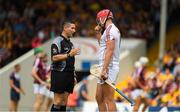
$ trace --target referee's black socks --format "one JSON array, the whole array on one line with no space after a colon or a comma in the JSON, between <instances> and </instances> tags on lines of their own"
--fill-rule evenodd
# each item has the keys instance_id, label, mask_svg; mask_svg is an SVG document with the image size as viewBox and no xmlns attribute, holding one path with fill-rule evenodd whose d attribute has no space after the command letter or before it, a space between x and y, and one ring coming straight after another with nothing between
<instances>
[{"instance_id":1,"label":"referee's black socks","mask_svg":"<svg viewBox=\"0 0 180 112\"><path fill-rule=\"evenodd\" d=\"M51 108L51 112L58 111L66 111L66 105L55 105L53 104Z\"/></svg>"}]
</instances>

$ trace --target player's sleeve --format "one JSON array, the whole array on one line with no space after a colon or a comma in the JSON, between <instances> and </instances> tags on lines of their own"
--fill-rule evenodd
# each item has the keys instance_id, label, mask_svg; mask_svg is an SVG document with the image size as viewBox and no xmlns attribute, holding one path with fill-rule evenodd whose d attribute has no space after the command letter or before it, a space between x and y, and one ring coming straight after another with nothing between
<instances>
[{"instance_id":1,"label":"player's sleeve","mask_svg":"<svg viewBox=\"0 0 180 112\"><path fill-rule=\"evenodd\" d=\"M59 49L57 45L56 44L52 44L51 47L51 56L53 56L59 54Z\"/></svg>"},{"instance_id":2,"label":"player's sleeve","mask_svg":"<svg viewBox=\"0 0 180 112\"><path fill-rule=\"evenodd\" d=\"M106 31L106 40L105 41L111 40L115 40L115 36L113 36L113 32L114 33L112 29L112 25L108 27Z\"/></svg>"},{"instance_id":3,"label":"player's sleeve","mask_svg":"<svg viewBox=\"0 0 180 112\"><path fill-rule=\"evenodd\" d=\"M13 80L14 76L13 78L13 73L12 73L9 78L11 80Z\"/></svg>"},{"instance_id":4,"label":"player's sleeve","mask_svg":"<svg viewBox=\"0 0 180 112\"><path fill-rule=\"evenodd\" d=\"M47 66L47 72L48 74L51 70L51 66L49 66L51 65Z\"/></svg>"},{"instance_id":5,"label":"player's sleeve","mask_svg":"<svg viewBox=\"0 0 180 112\"><path fill-rule=\"evenodd\" d=\"M34 63L33 68L37 71L38 70L38 66L40 62L40 60L41 59L37 58Z\"/></svg>"}]
</instances>

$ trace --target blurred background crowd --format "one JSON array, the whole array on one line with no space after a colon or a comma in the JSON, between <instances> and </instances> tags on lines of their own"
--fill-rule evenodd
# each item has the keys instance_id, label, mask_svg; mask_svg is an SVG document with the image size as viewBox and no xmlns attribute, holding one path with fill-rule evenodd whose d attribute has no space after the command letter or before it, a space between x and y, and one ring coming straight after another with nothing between
<instances>
[{"instance_id":1,"label":"blurred background crowd","mask_svg":"<svg viewBox=\"0 0 180 112\"><path fill-rule=\"evenodd\" d=\"M160 5L159 0L147 0L149 1L139 0L136 1L132 0L127 0L105 1L101 0L97 1L93 0L84 0L80 2L77 0L68 0L64 1L60 0L49 0L46 2L39 0L35 1L31 0L26 1L24 0L11 0L5 1L1 0L0 3L0 57L0 67L1 67L33 48L37 47L47 40L54 37L60 33L59 25L65 20L69 19L73 19L76 23L77 27L77 31L76 36L89 37L94 35L93 30L94 30L96 13L101 9L110 7L113 12L116 19L115 23L120 30L124 38L137 38L144 39L148 41L148 45L158 38L155 37L158 36L160 12ZM170 12L177 7L177 0L169 1L170 6L168 10Z\"/></svg>"}]
</instances>

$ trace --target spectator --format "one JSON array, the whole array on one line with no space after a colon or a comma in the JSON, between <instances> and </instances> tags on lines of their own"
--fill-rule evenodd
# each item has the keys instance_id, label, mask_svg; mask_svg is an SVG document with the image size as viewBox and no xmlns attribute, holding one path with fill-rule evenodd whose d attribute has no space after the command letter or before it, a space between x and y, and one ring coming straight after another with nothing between
<instances>
[{"instance_id":1,"label":"spectator","mask_svg":"<svg viewBox=\"0 0 180 112\"><path fill-rule=\"evenodd\" d=\"M176 91L175 90L172 100L172 106L174 106L179 107L180 105L180 90Z\"/></svg>"},{"instance_id":2,"label":"spectator","mask_svg":"<svg viewBox=\"0 0 180 112\"><path fill-rule=\"evenodd\" d=\"M24 16L31 19L35 16L35 11L33 6L29 1L26 5L25 9L24 10Z\"/></svg>"},{"instance_id":3,"label":"spectator","mask_svg":"<svg viewBox=\"0 0 180 112\"><path fill-rule=\"evenodd\" d=\"M174 68L173 73L176 77L177 74L180 74L180 56L178 56L176 60L176 64Z\"/></svg>"},{"instance_id":4,"label":"spectator","mask_svg":"<svg viewBox=\"0 0 180 112\"><path fill-rule=\"evenodd\" d=\"M32 40L31 47L32 45L32 48L40 47L42 44L41 39L37 37L34 37Z\"/></svg>"},{"instance_id":5,"label":"spectator","mask_svg":"<svg viewBox=\"0 0 180 112\"><path fill-rule=\"evenodd\" d=\"M173 62L173 58L171 50L169 49L166 53L163 58L163 70L165 71L166 68L169 68L171 71L171 67Z\"/></svg>"},{"instance_id":6,"label":"spectator","mask_svg":"<svg viewBox=\"0 0 180 112\"><path fill-rule=\"evenodd\" d=\"M174 83L176 87L176 89L173 95L172 102L172 106L180 106L180 74L177 74L175 78L175 82Z\"/></svg>"},{"instance_id":7,"label":"spectator","mask_svg":"<svg viewBox=\"0 0 180 112\"><path fill-rule=\"evenodd\" d=\"M173 80L174 79L174 75L172 74L171 73L169 68L166 68L165 71L164 75L165 75L164 79L165 78L164 80L165 82L169 80Z\"/></svg>"},{"instance_id":8,"label":"spectator","mask_svg":"<svg viewBox=\"0 0 180 112\"><path fill-rule=\"evenodd\" d=\"M6 18L7 14L7 12L2 8L4 7L0 6L0 21L2 21Z\"/></svg>"},{"instance_id":9,"label":"spectator","mask_svg":"<svg viewBox=\"0 0 180 112\"><path fill-rule=\"evenodd\" d=\"M174 83L175 83L177 90L178 91L180 91L180 74L176 75Z\"/></svg>"},{"instance_id":10,"label":"spectator","mask_svg":"<svg viewBox=\"0 0 180 112\"><path fill-rule=\"evenodd\" d=\"M161 85L165 82L166 76L161 72L160 68L156 68L156 72L155 70L157 81L158 79L158 84Z\"/></svg>"}]
</instances>

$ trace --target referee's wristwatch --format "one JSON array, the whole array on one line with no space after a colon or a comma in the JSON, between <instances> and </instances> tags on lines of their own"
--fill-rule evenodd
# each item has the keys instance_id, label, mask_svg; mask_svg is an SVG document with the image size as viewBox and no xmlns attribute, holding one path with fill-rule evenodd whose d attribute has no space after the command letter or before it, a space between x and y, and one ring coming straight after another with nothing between
<instances>
[{"instance_id":1,"label":"referee's wristwatch","mask_svg":"<svg viewBox=\"0 0 180 112\"><path fill-rule=\"evenodd\" d=\"M69 53L67 53L67 58L70 58L71 57Z\"/></svg>"}]
</instances>

